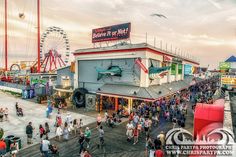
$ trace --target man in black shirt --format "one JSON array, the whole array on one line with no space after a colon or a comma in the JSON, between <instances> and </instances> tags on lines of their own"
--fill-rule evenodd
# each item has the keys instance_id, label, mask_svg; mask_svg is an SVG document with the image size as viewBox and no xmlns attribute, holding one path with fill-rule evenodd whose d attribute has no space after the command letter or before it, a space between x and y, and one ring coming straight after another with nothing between
<instances>
[{"instance_id":1,"label":"man in black shirt","mask_svg":"<svg viewBox=\"0 0 236 157\"><path fill-rule=\"evenodd\" d=\"M29 122L29 123L26 127L27 140L27 144L32 144L32 140L33 132L32 122Z\"/></svg>"},{"instance_id":2,"label":"man in black shirt","mask_svg":"<svg viewBox=\"0 0 236 157\"><path fill-rule=\"evenodd\" d=\"M81 132L79 139L80 149L79 153L81 153L84 148L84 146L85 138L84 133Z\"/></svg>"}]
</instances>

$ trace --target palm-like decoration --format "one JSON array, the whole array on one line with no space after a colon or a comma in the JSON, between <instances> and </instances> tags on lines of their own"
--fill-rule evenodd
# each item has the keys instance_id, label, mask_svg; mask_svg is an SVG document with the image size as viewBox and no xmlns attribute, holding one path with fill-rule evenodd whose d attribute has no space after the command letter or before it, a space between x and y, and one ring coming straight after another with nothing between
<instances>
[{"instance_id":1,"label":"palm-like decoration","mask_svg":"<svg viewBox=\"0 0 236 157\"><path fill-rule=\"evenodd\" d=\"M0 138L1 140L4 134L4 132L2 128L0 128Z\"/></svg>"}]
</instances>

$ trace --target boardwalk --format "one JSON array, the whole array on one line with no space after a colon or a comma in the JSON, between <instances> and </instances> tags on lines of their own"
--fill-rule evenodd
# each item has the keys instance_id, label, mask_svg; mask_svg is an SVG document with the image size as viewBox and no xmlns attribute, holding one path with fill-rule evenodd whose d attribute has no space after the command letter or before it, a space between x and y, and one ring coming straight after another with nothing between
<instances>
[{"instance_id":1,"label":"boardwalk","mask_svg":"<svg viewBox=\"0 0 236 157\"><path fill-rule=\"evenodd\" d=\"M103 149L98 149L96 144L98 141L98 133L95 127L97 125L94 123L89 125L90 128L92 128L92 133L91 146L89 150L92 154L93 157L144 157L145 155L145 136L142 134L140 138L138 143L134 147L133 142L127 142L126 139L125 130L126 122L124 122L115 128L104 127L105 135L105 145ZM65 157L78 157L79 155L78 151L79 153L78 137L73 136L69 141L65 142L58 142L53 139L52 138L51 142L58 145L59 146L60 156ZM18 156L21 157L38 157L40 156L39 145L37 145L25 149L19 152ZM151 134L153 138L157 136L160 132L161 131L168 131L171 127L172 129L172 123L168 122L164 122L166 121L162 118L158 127L159 128L153 128ZM192 132L193 128L193 115L191 111L191 106L189 106L186 124L186 129Z\"/></svg>"},{"instance_id":2,"label":"boardwalk","mask_svg":"<svg viewBox=\"0 0 236 157\"><path fill-rule=\"evenodd\" d=\"M9 111L9 121L6 121L0 122L0 126L4 129L5 135L6 136L10 135L14 135L18 137L21 137L23 146L24 148L27 144L26 143L25 128L27 124L31 121L36 129L35 130L35 135L39 132L38 128L39 124L43 124L47 121L51 129L52 128L53 128L55 122L55 118L57 113L57 109L53 110L52 118L50 119L46 118L45 112L46 110L46 105L42 105L32 102L18 98L14 97L11 95L4 93L0 91L0 102L3 102L0 104L0 108L5 108L7 107ZM61 115L63 120L63 122L66 117L67 113L70 113L73 118L82 118L85 126L86 125L92 123L93 123L97 120L93 117L84 115L85 114L80 114L72 112L68 112L66 113L62 113ZM15 103L18 102L20 107L23 108L24 116L25 117L20 117L16 116ZM35 143L40 142L40 140L38 136L32 141ZM51 138L55 136L55 134L53 133L49 133L49 137Z\"/></svg>"}]
</instances>

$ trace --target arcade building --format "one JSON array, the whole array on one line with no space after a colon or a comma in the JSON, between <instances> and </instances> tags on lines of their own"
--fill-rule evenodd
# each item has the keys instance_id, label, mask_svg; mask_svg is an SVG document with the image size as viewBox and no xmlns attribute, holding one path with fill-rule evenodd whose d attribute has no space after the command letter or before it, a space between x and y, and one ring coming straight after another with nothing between
<instances>
[{"instance_id":1,"label":"arcade building","mask_svg":"<svg viewBox=\"0 0 236 157\"><path fill-rule=\"evenodd\" d=\"M105 110L117 110L121 107L130 112L134 106L138 104L140 101L153 102L161 98L172 94L187 88L193 83L193 75L196 74L200 62L159 49L145 43L136 44L122 43L113 46L101 47L97 48L79 49L74 52L75 60L74 87L75 88L73 102L79 107L84 106L89 109L100 111Z\"/></svg>"}]
</instances>

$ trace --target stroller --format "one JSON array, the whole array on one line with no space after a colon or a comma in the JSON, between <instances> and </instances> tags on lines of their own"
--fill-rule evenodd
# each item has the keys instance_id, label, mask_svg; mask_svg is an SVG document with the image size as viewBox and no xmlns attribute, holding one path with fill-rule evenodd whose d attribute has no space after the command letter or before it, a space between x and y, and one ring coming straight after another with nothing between
<instances>
[{"instance_id":1,"label":"stroller","mask_svg":"<svg viewBox=\"0 0 236 157\"><path fill-rule=\"evenodd\" d=\"M23 112L22 108L19 107L17 102L15 106L16 108L16 112L17 116L22 116L23 118Z\"/></svg>"}]
</instances>

